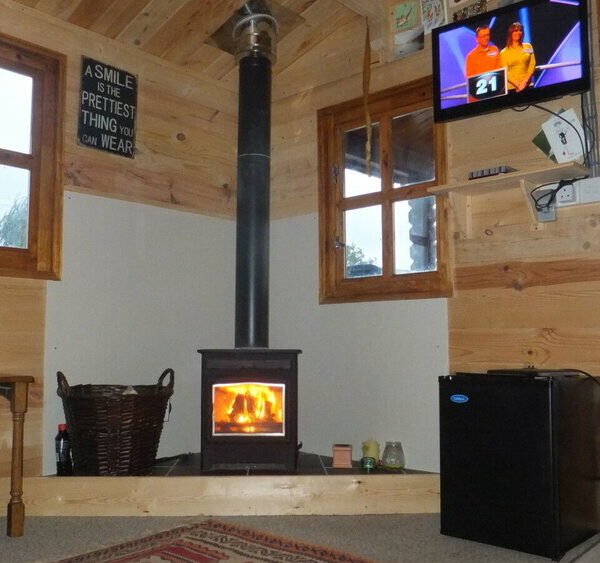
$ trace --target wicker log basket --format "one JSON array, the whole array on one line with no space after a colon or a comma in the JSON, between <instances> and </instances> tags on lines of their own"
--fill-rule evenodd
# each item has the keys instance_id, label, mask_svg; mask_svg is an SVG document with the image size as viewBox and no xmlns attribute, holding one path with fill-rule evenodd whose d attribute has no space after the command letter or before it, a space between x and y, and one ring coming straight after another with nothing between
<instances>
[{"instance_id":1,"label":"wicker log basket","mask_svg":"<svg viewBox=\"0 0 600 563\"><path fill-rule=\"evenodd\" d=\"M62 371L57 373L58 386L57 393L62 400L72 448L74 471L76 475L116 476L121 475L147 475L154 464L168 401L174 390L174 371L166 368L155 385L95 385L91 384L70 386ZM170 376L168 384L162 385L166 375Z\"/></svg>"}]
</instances>

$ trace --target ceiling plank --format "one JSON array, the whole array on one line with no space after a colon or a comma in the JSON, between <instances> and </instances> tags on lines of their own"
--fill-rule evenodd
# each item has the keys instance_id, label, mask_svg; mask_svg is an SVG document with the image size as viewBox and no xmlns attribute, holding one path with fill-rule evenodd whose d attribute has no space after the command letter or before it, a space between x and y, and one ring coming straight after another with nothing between
<instances>
[{"instance_id":1,"label":"ceiling plank","mask_svg":"<svg viewBox=\"0 0 600 563\"><path fill-rule=\"evenodd\" d=\"M175 40L160 54L166 59L179 64L186 65L195 57L204 44L205 40L211 35L241 7L245 4L247 0L205 0L201 5L196 1L192 1L189 6L180 12L187 12L187 18L178 19L173 17L173 26L165 26L165 28L172 27L171 34ZM216 56L210 51L212 59Z\"/></svg>"},{"instance_id":2,"label":"ceiling plank","mask_svg":"<svg viewBox=\"0 0 600 563\"><path fill-rule=\"evenodd\" d=\"M305 11L302 15L305 21L283 38L277 48L277 62L274 68L274 74L278 74L317 46L339 28L357 17L355 13L346 9L336 0L321 0Z\"/></svg>"},{"instance_id":3,"label":"ceiling plank","mask_svg":"<svg viewBox=\"0 0 600 563\"><path fill-rule=\"evenodd\" d=\"M116 38L126 43L142 46L150 40L158 30L186 4L189 0L151 0L146 6Z\"/></svg>"},{"instance_id":4,"label":"ceiling plank","mask_svg":"<svg viewBox=\"0 0 600 563\"><path fill-rule=\"evenodd\" d=\"M184 5L143 45L143 49L148 52L157 56L161 56L167 51L170 46L179 41L181 32L188 24L192 20L203 16L204 6L195 0L188 0L188 2Z\"/></svg>"},{"instance_id":5,"label":"ceiling plank","mask_svg":"<svg viewBox=\"0 0 600 563\"><path fill-rule=\"evenodd\" d=\"M117 37L147 5L150 0L113 0L111 5L95 22L90 25L89 29L113 39Z\"/></svg>"},{"instance_id":6,"label":"ceiling plank","mask_svg":"<svg viewBox=\"0 0 600 563\"><path fill-rule=\"evenodd\" d=\"M35 6L36 9L55 17L62 19L67 19L70 15L78 6L81 0L39 0Z\"/></svg>"},{"instance_id":7,"label":"ceiling plank","mask_svg":"<svg viewBox=\"0 0 600 563\"><path fill-rule=\"evenodd\" d=\"M340 26L323 41L319 45L319 49L312 49L278 74L273 84L273 99L280 99L309 89L318 87L327 82L334 82L362 72L364 48L365 24L361 17L354 17L346 24Z\"/></svg>"},{"instance_id":8,"label":"ceiling plank","mask_svg":"<svg viewBox=\"0 0 600 563\"><path fill-rule=\"evenodd\" d=\"M39 0L17 0L18 3L28 7L35 7Z\"/></svg>"},{"instance_id":9,"label":"ceiling plank","mask_svg":"<svg viewBox=\"0 0 600 563\"><path fill-rule=\"evenodd\" d=\"M113 0L81 0L78 5L73 11L67 19L67 21L71 23L87 29L113 4Z\"/></svg>"},{"instance_id":10,"label":"ceiling plank","mask_svg":"<svg viewBox=\"0 0 600 563\"><path fill-rule=\"evenodd\" d=\"M282 0L278 3L284 7L299 15L303 15L306 10L321 0Z\"/></svg>"},{"instance_id":11,"label":"ceiling plank","mask_svg":"<svg viewBox=\"0 0 600 563\"><path fill-rule=\"evenodd\" d=\"M343 5L347 8L368 19L374 22L381 22L385 17L387 3L385 2L369 0L337 0L338 3Z\"/></svg>"},{"instance_id":12,"label":"ceiling plank","mask_svg":"<svg viewBox=\"0 0 600 563\"><path fill-rule=\"evenodd\" d=\"M401 3L401 0L381 0L377 2L366 0L336 0L341 4L368 19L371 36L371 48L378 53L379 57L382 62L391 62L394 58L394 42L395 22L394 5Z\"/></svg>"}]
</instances>

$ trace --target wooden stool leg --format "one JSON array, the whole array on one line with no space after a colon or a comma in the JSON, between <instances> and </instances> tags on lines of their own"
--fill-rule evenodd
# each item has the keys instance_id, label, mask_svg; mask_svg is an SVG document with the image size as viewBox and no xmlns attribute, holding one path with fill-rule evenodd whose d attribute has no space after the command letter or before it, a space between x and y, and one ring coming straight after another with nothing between
<instances>
[{"instance_id":1,"label":"wooden stool leg","mask_svg":"<svg viewBox=\"0 0 600 563\"><path fill-rule=\"evenodd\" d=\"M24 522L25 510L22 498L23 454L23 437L25 412L27 411L27 403L28 383L15 383L13 389L13 394L11 402L11 409L13 416L13 433L11 479L10 501L7 509L7 535L13 537L18 536L22 536L24 532Z\"/></svg>"}]
</instances>

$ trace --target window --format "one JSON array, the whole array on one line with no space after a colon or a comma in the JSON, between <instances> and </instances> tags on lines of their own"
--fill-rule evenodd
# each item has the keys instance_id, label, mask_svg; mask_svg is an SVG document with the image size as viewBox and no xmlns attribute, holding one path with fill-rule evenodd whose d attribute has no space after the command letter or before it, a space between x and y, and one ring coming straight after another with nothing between
<instances>
[{"instance_id":1,"label":"window","mask_svg":"<svg viewBox=\"0 0 600 563\"><path fill-rule=\"evenodd\" d=\"M370 95L371 134L370 157L366 153L367 132L362 98L320 110L318 114L319 143L320 297L322 303L448 296L451 290L447 261L447 204L444 198L429 195L426 188L444 182L444 128L433 123L431 79L424 79Z\"/></svg>"},{"instance_id":2,"label":"window","mask_svg":"<svg viewBox=\"0 0 600 563\"><path fill-rule=\"evenodd\" d=\"M1 276L59 279L60 271L62 213L62 133L64 86L64 56L0 35L0 272Z\"/></svg>"}]
</instances>

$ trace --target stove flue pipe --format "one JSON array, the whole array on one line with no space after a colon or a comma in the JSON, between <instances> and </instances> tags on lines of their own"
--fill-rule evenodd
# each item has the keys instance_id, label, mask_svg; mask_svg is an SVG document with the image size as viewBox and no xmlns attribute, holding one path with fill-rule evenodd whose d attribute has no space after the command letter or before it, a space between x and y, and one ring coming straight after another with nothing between
<instances>
[{"instance_id":1,"label":"stove flue pipe","mask_svg":"<svg viewBox=\"0 0 600 563\"><path fill-rule=\"evenodd\" d=\"M235 348L269 348L269 255L270 215L270 138L271 116L271 65L275 58L276 22L262 1L253 1L246 4L240 11L241 18L234 28L233 35L236 42L236 59L239 64L239 102L238 125L236 267L236 291Z\"/></svg>"}]
</instances>

